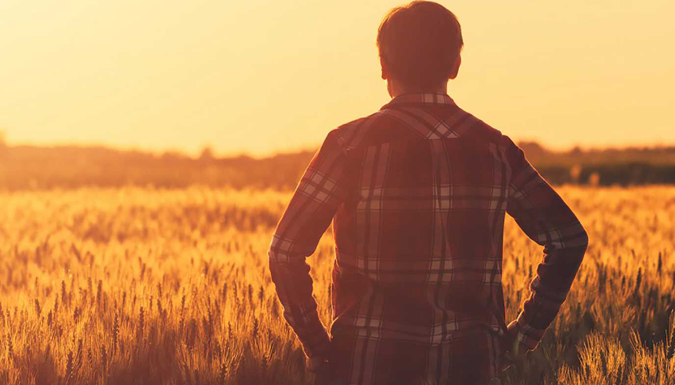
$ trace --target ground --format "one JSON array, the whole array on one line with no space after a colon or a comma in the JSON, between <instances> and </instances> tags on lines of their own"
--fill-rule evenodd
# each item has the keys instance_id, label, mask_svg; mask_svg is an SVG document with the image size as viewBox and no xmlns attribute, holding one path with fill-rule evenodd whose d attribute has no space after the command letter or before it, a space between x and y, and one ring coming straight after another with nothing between
<instances>
[{"instance_id":1,"label":"ground","mask_svg":"<svg viewBox=\"0 0 675 385\"><path fill-rule=\"evenodd\" d=\"M304 371L304 357L296 339L283 320L267 268L266 253L273 229L291 193L268 190L239 190L198 187L171 190L127 187L123 188L11 192L0 194L0 383L5 384L314 384L314 376ZM560 187L559 192L579 216L591 237L587 255L567 300L539 348L521 366L510 369L502 375L504 384L672 384L675 378L673 322L669 315L675 307L675 187L658 186L627 188ZM542 249L525 237L510 218L506 221L503 274L508 319L512 319L527 293L526 286L542 256ZM327 233L310 262L322 318L328 324L329 284L333 242Z\"/></svg>"}]
</instances>

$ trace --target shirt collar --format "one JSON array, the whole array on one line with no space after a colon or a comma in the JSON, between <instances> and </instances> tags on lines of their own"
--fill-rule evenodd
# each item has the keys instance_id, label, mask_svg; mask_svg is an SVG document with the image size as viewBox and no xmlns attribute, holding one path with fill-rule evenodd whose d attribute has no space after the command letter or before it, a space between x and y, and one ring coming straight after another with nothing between
<instances>
[{"instance_id":1,"label":"shirt collar","mask_svg":"<svg viewBox=\"0 0 675 385\"><path fill-rule=\"evenodd\" d=\"M453 99L445 93L405 93L395 97L388 103L384 105L381 109L385 109L394 106L410 104L435 105L455 105Z\"/></svg>"}]
</instances>

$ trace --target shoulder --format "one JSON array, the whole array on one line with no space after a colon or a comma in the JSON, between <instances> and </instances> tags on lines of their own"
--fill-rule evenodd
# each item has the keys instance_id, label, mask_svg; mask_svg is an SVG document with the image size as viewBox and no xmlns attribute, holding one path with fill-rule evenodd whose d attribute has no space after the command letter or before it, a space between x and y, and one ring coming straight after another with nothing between
<instances>
[{"instance_id":1,"label":"shoulder","mask_svg":"<svg viewBox=\"0 0 675 385\"><path fill-rule=\"evenodd\" d=\"M475 140L486 143L502 154L504 160L514 169L521 168L526 163L524 151L506 134L501 131L482 121L479 121L472 133L471 137Z\"/></svg>"},{"instance_id":2,"label":"shoulder","mask_svg":"<svg viewBox=\"0 0 675 385\"><path fill-rule=\"evenodd\" d=\"M383 116L382 111L378 111L367 116L356 119L341 125L331 131L328 135L333 136L344 152L349 152L356 148L368 137L368 133L375 127L382 116Z\"/></svg>"},{"instance_id":3,"label":"shoulder","mask_svg":"<svg viewBox=\"0 0 675 385\"><path fill-rule=\"evenodd\" d=\"M463 110L460 110L462 114L468 115L470 120L474 120L473 127L468 136L474 139L494 144L496 146L511 150L517 146L510 137L498 129L469 113Z\"/></svg>"}]
</instances>

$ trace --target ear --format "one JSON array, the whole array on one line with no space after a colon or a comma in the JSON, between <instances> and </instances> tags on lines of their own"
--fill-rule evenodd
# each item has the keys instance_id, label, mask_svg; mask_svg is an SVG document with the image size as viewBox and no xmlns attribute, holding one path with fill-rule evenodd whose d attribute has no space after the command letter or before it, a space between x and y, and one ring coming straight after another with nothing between
<instances>
[{"instance_id":1,"label":"ear","mask_svg":"<svg viewBox=\"0 0 675 385\"><path fill-rule=\"evenodd\" d=\"M462 61L461 54L460 54L457 59L454 65L453 66L449 79L453 79L453 80L457 77L459 70Z\"/></svg>"},{"instance_id":2,"label":"ear","mask_svg":"<svg viewBox=\"0 0 675 385\"><path fill-rule=\"evenodd\" d=\"M389 73L386 65L381 57L380 56L381 72L381 77L384 81L385 80L389 78Z\"/></svg>"}]
</instances>

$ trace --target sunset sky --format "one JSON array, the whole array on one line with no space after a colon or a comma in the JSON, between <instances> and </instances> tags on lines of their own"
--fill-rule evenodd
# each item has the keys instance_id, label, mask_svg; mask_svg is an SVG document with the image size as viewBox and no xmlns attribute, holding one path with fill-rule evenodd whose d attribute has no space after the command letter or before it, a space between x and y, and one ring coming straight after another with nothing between
<instances>
[{"instance_id":1,"label":"sunset sky","mask_svg":"<svg viewBox=\"0 0 675 385\"><path fill-rule=\"evenodd\" d=\"M177 150L193 154L210 144L218 155L245 153L259 155L319 146L329 129L377 110L390 99L380 73L375 40L378 25L385 12L403 1L234 0L60 0L0 0L0 127L11 144L99 144L156 151ZM537 140L552 148L666 144L675 144L675 48L675 0L570 0L563 2L532 0L456 1L439 1L458 16L464 31L463 65L457 80L450 83L449 93L459 105L516 140Z\"/></svg>"}]
</instances>

